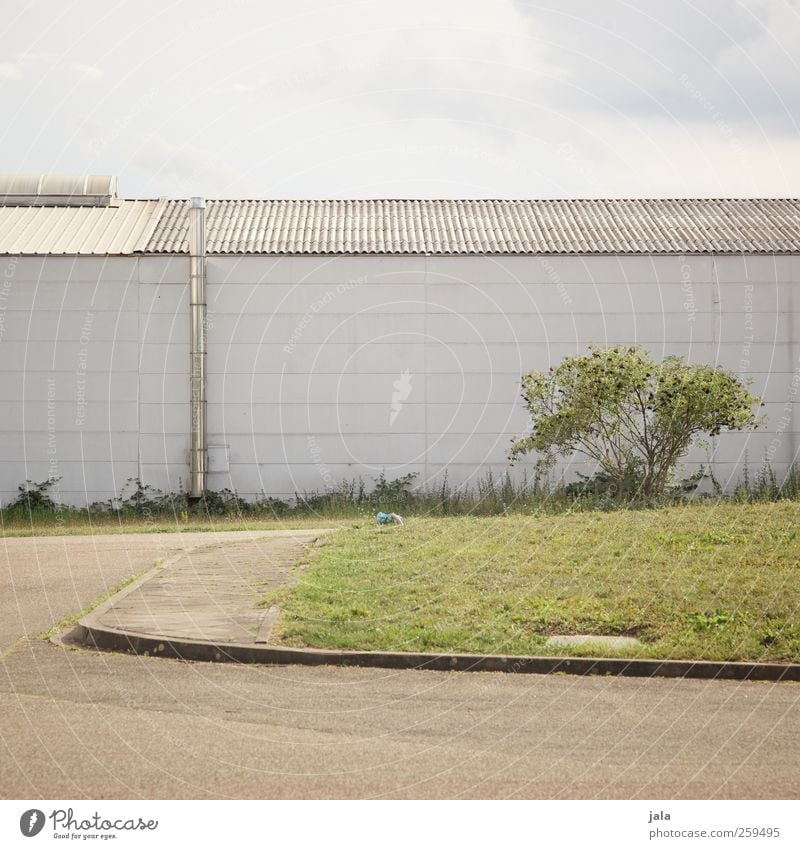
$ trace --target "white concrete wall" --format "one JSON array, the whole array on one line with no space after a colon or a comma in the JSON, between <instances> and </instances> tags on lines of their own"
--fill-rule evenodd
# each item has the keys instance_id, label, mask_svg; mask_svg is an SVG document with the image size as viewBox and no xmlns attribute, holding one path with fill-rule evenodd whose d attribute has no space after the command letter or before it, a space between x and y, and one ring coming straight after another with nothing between
<instances>
[{"instance_id":1,"label":"white concrete wall","mask_svg":"<svg viewBox=\"0 0 800 849\"><path fill-rule=\"evenodd\" d=\"M40 482L52 475L63 477L56 489L66 503L81 503L107 498L138 470L138 261L134 259L34 258L0 259L0 443L0 496L4 505L17 496L17 486L27 479Z\"/></svg>"},{"instance_id":2,"label":"white concrete wall","mask_svg":"<svg viewBox=\"0 0 800 849\"><path fill-rule=\"evenodd\" d=\"M724 484L737 480L746 452L753 472L767 455L780 476L798 456L800 422L794 412L800 385L800 298L793 293L800 280L800 257L699 257L313 258L213 257L208 260L209 442L215 446L209 488L285 497L360 476L368 482L385 470L389 479L416 471L418 484L436 484L445 472L454 485L486 473L504 474L509 440L527 426L518 391L521 372L548 367L594 343L639 343L657 355L680 354L695 362L715 362L753 379L753 390L766 398L767 427L751 435L720 435L713 447L716 475ZM186 258L23 258L5 261L0 278L0 498L8 504L22 480L61 475L60 496L71 504L109 498L136 474L160 489L178 490L187 481L189 331ZM686 473L706 457L696 451Z\"/></svg>"},{"instance_id":3,"label":"white concrete wall","mask_svg":"<svg viewBox=\"0 0 800 849\"><path fill-rule=\"evenodd\" d=\"M590 344L639 343L657 355L680 354L695 362L719 363L753 379L753 389L767 398L768 426L752 435L721 435L712 448L716 473L723 484L737 480L746 452L753 471L768 453L778 475L797 457L798 419L792 417L792 379L800 365L796 342L800 305L792 300L800 273L800 257L709 258L705 257L431 258L215 258L209 260L210 441L229 446L230 472L211 475L212 488L235 485L241 492L291 495L362 475L367 481L384 470L390 478L416 471L419 483L436 483L446 471L451 482L469 481L489 470L504 474L509 440L526 428L526 417L518 396L520 373L533 368L547 368ZM407 396L392 418L394 385L408 369ZM687 475L707 456L701 450L687 463Z\"/></svg>"}]
</instances>

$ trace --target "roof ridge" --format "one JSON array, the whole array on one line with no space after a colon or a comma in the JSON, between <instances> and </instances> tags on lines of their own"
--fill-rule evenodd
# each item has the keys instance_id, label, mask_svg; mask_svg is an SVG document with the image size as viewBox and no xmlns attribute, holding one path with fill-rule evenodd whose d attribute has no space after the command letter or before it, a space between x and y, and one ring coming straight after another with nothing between
<instances>
[{"instance_id":1,"label":"roof ridge","mask_svg":"<svg viewBox=\"0 0 800 849\"><path fill-rule=\"evenodd\" d=\"M238 198L203 196L207 202L226 203L371 203L549 203L557 204L570 203L586 203L677 202L723 202L778 201L800 203L800 197L760 195L756 196L670 196L660 197L656 196L594 197L583 196L577 197L560 196L556 197L482 197L467 196L461 197L322 197L318 196L301 198L280 196L270 197L248 197ZM166 198L167 202L180 203L189 203L192 198ZM119 200L134 201L158 200L162 198L122 198Z\"/></svg>"}]
</instances>

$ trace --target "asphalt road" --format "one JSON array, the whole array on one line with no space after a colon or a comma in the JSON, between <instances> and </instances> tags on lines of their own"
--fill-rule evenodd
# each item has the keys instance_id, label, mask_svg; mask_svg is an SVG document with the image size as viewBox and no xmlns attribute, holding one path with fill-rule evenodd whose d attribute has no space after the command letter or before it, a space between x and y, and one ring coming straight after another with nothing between
<instances>
[{"instance_id":1,"label":"asphalt road","mask_svg":"<svg viewBox=\"0 0 800 849\"><path fill-rule=\"evenodd\" d=\"M216 543L223 539L248 539L265 536L265 532L194 532L190 533L140 534L100 534L92 536L7 537L0 539L0 657L13 646L39 634L103 596L122 581L145 570L159 559L181 551Z\"/></svg>"},{"instance_id":2,"label":"asphalt road","mask_svg":"<svg viewBox=\"0 0 800 849\"><path fill-rule=\"evenodd\" d=\"M800 684L783 684L400 671L332 668L215 665L71 650L19 637L38 633L87 602L87 597L146 565L146 560L176 542L161 537L115 537L107 550L90 538L82 544L97 556L80 555L80 544L69 550L68 578L59 572L58 543L11 539L19 556L6 564L13 592L5 585L0 606L3 647L10 648L0 665L0 791L4 798L341 798L352 797L475 798L797 798L800 791L798 721L800 714ZM36 564L39 571L27 575L23 563Z\"/></svg>"}]
</instances>

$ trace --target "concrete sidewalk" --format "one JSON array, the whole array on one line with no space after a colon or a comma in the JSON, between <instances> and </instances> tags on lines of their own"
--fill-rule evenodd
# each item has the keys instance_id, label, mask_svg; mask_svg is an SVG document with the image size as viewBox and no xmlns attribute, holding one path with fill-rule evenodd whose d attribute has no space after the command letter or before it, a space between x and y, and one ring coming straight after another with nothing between
<instances>
[{"instance_id":1,"label":"concrete sidewalk","mask_svg":"<svg viewBox=\"0 0 800 849\"><path fill-rule=\"evenodd\" d=\"M564 672L581 675L620 675L625 676L778 681L800 681L800 664L580 657L476 655L472 654L383 651L352 651L270 645L271 632L280 612L275 606L267 609L256 606L265 593L297 577L297 566L318 539L333 530L316 529L272 532L254 539L215 543L180 554L150 572L81 619L64 641L118 651L194 660L271 664L345 665L399 669L525 673Z\"/></svg>"},{"instance_id":2,"label":"concrete sidewalk","mask_svg":"<svg viewBox=\"0 0 800 849\"><path fill-rule=\"evenodd\" d=\"M326 529L274 531L256 539L215 543L181 553L161 565L90 614L95 625L112 631L143 634L179 640L242 644L266 642L278 611L257 607L258 601L267 592L290 580L293 570L317 540L330 531Z\"/></svg>"}]
</instances>

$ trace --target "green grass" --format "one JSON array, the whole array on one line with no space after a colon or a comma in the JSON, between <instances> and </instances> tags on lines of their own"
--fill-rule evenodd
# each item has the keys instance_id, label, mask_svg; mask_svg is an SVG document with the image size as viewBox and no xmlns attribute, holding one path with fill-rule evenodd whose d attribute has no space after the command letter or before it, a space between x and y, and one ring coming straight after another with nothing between
<instances>
[{"instance_id":1,"label":"green grass","mask_svg":"<svg viewBox=\"0 0 800 849\"><path fill-rule=\"evenodd\" d=\"M278 603L283 611L274 635L284 644L349 649L526 654L562 654L727 660L800 661L800 504L785 502L768 504L725 504L548 516L472 518L409 519L404 527L378 527L366 522L327 537L294 587L271 593L262 603ZM625 650L586 646L548 650L544 644L547 635L572 633L638 636L643 646Z\"/></svg>"},{"instance_id":2,"label":"green grass","mask_svg":"<svg viewBox=\"0 0 800 849\"><path fill-rule=\"evenodd\" d=\"M233 517L206 517L172 518L161 516L145 519L136 516L120 517L104 514L89 518L85 513L72 513L65 511L54 519L51 513L42 511L42 515L8 517L0 514L0 537L22 537L109 534L243 531L282 530L353 525L353 519L333 519L325 517L307 517L279 519L265 519Z\"/></svg>"}]
</instances>

